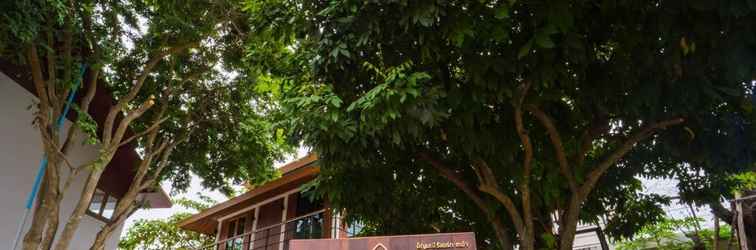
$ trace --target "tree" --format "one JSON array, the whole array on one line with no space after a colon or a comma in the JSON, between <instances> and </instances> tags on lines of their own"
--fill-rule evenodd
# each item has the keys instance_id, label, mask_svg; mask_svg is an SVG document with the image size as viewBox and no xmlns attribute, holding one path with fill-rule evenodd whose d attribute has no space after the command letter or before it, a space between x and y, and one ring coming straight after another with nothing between
<instances>
[{"instance_id":1,"label":"tree","mask_svg":"<svg viewBox=\"0 0 756 250\"><path fill-rule=\"evenodd\" d=\"M241 33L234 30L235 23L243 19L234 1L45 1L29 0L24 1L7 1L0 4L4 10L0 32L2 58L29 68L38 100L35 124L39 129L48 163L30 229L25 234L24 249L51 249L67 249L91 200L100 177L119 148L127 145L139 149L142 159L134 169L135 176L130 187L115 208L113 219L97 235L91 249L102 249L105 239L136 209L149 205L138 199L138 194L158 187L161 180L174 179L174 188L186 188L190 172L200 175L208 187L227 190L230 184L249 180L260 181L273 174L272 164L285 148L276 144L270 125L250 104L255 95L249 81L231 76L235 67ZM99 148L98 155L92 161L73 167L67 159L77 133L87 135ZM62 232L58 233L61 201L71 182L80 174L87 176L73 212L69 215ZM74 107L76 114L73 125L64 133L55 129L55 121L61 117L67 97L78 86L82 86ZM90 114L93 97L101 90L108 90L115 99L102 119L96 121ZM205 6L199 12L197 6Z\"/></svg>"},{"instance_id":2,"label":"tree","mask_svg":"<svg viewBox=\"0 0 756 250\"><path fill-rule=\"evenodd\" d=\"M571 249L578 221L591 222L607 217L613 236L631 235L645 225L661 219L668 197L643 194L640 178L679 178L683 201L701 204L717 202L730 194L724 191L737 184L728 177L753 166L753 104L755 44L752 30L756 7L748 2L669 1L659 2L613 1L343 1L281 1L247 2L244 9L251 13L251 29L261 41L249 40L249 55L276 58L275 62L249 61L252 69L267 70L263 79L274 79L270 95L281 99L280 111L291 139L313 146L321 158L320 189L334 205L348 210L351 217L383 225L382 232L393 233L454 230L473 227L483 243L489 242L507 250L518 244L520 249L552 248ZM406 216L414 220L395 220Z\"/></svg>"},{"instance_id":3,"label":"tree","mask_svg":"<svg viewBox=\"0 0 756 250\"><path fill-rule=\"evenodd\" d=\"M138 249L148 250L153 249L197 249L214 243L214 237L194 232L183 230L177 227L179 222L189 217L194 213L204 210L217 203L208 197L204 196L200 196L200 200L178 199L173 201L187 209L193 210L195 212L181 212L173 215L166 219L147 220L143 219L138 220L126 233L120 240L118 245L119 249L129 250Z\"/></svg>"},{"instance_id":4,"label":"tree","mask_svg":"<svg viewBox=\"0 0 756 250\"><path fill-rule=\"evenodd\" d=\"M649 248L674 250L675 249L702 249L694 247L694 241L688 238L700 239L704 245L704 249L714 249L714 237L715 233L709 229L705 229L699 230L695 228L704 221L701 218L687 217L682 219L666 218L655 223L644 226L632 239L626 239L618 243L618 249L623 250L649 249ZM731 227L725 226L719 233L719 238L725 240L725 246L729 245L733 246Z\"/></svg>"}]
</instances>

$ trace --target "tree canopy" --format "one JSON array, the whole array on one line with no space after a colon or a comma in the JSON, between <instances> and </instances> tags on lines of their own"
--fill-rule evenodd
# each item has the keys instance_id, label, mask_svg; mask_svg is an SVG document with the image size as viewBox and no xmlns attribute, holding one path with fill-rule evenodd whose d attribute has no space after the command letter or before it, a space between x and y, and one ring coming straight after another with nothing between
<instances>
[{"instance_id":1,"label":"tree canopy","mask_svg":"<svg viewBox=\"0 0 756 250\"><path fill-rule=\"evenodd\" d=\"M634 250L647 249L652 247L657 249L672 250L699 249L716 249L713 244L718 243L720 248L724 246L728 247L732 247L736 244L736 238L734 241L731 227L727 226L716 232L708 228L702 229L697 228L705 222L699 218L688 217L679 219L665 218L654 223L649 224L640 229L637 236L632 240L623 241L619 241L617 245L619 250ZM719 234L716 240L713 239L717 233ZM701 245L696 246L697 243Z\"/></svg>"},{"instance_id":2,"label":"tree canopy","mask_svg":"<svg viewBox=\"0 0 756 250\"><path fill-rule=\"evenodd\" d=\"M274 175L273 163L288 149L276 135L269 120L255 104L257 92L241 62L240 53L246 32L238 27L245 27L246 20L237 1L112 1L26 0L22 1L3 1L0 6L4 11L0 17L0 55L3 60L27 68L39 102L34 105L35 125L39 130L48 162L30 229L26 233L23 249L51 249L67 249L90 202L101 176L122 146L135 148L140 158L133 168L134 178L116 206L113 217L98 233L91 249L102 249L106 238L136 209L149 205L137 199L138 194L160 187L161 181L169 181L178 192L186 188L192 173L202 178L204 187L228 192L231 185L248 181L261 182ZM70 148L78 146L73 139L78 132L88 135L88 142L99 146L93 160L75 166L69 164ZM79 194L74 196L75 208L67 218L62 232L58 233L61 202L74 178L85 183ZM75 86L79 88L74 108L76 115L67 131L58 131L55 121L62 117L67 98ZM92 99L98 96L112 96L112 100L93 104ZM89 117L97 109L102 117Z\"/></svg>"},{"instance_id":3,"label":"tree canopy","mask_svg":"<svg viewBox=\"0 0 756 250\"><path fill-rule=\"evenodd\" d=\"M320 191L337 207L347 208L351 217L375 226L380 233L410 233L475 229L482 244L510 249L514 243L525 249L540 247L570 249L578 221L593 222L606 217L611 236L629 237L649 223L660 220L669 197L642 192L641 178L678 178L683 201L699 204L718 204L738 182L732 175L752 169L754 159L753 94L756 69L756 4L746 1L339 1L247 1L244 8L251 16L250 27L255 36L246 43L249 68L262 73L259 78L271 97L281 101L276 110L289 137L313 147L321 157Z\"/></svg>"},{"instance_id":4,"label":"tree canopy","mask_svg":"<svg viewBox=\"0 0 756 250\"><path fill-rule=\"evenodd\" d=\"M23 65L28 63L24 53L29 44L44 43L45 49L64 51L63 44L71 35L70 55L60 55L51 62L61 71L65 71L65 79L58 73L55 87L61 92L71 87L82 65L90 71L98 70L99 78L116 99L128 93L138 72L157 51L172 47L189 48L190 52L166 58L152 69L134 102L144 101L164 94L167 86L171 86L170 120L162 124L165 131L177 134L188 126L194 126L189 139L190 143L179 145L171 162L170 176L176 178L176 188L186 188L189 170L203 178L209 188L221 188L234 182L238 184L254 178L272 174L272 163L280 158L286 146L276 141L271 125L251 102L256 98L253 84L240 68L239 56L244 35L235 24L245 25L245 18L240 11L237 3L230 1L199 2L153 1L106 2L98 1L11 1L3 3L2 8L10 11L3 13L0 46L3 60ZM150 120L159 109L147 111L144 119L136 119L133 129L137 132L150 126ZM207 11L197 11L196 6L207 6Z\"/></svg>"}]
</instances>

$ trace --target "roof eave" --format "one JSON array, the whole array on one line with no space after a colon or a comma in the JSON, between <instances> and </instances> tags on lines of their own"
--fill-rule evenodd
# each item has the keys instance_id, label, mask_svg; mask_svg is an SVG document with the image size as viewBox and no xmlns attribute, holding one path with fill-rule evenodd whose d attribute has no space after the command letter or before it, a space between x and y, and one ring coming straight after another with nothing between
<instances>
[{"instance_id":1,"label":"roof eave","mask_svg":"<svg viewBox=\"0 0 756 250\"><path fill-rule=\"evenodd\" d=\"M215 218L219 214L225 212L234 206L269 192L293 182L317 175L321 171L319 167L314 165L314 160L308 164L304 164L298 168L291 171L280 178L276 179L236 197L222 203L218 204L192 216L178 223L178 226L183 229L211 235L213 231L203 230L199 224L207 223L218 224Z\"/></svg>"}]
</instances>

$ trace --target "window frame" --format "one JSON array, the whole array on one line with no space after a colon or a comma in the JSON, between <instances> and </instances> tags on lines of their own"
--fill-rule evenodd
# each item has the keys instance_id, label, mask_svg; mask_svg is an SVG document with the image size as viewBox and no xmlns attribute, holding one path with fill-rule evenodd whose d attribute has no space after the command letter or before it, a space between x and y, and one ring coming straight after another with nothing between
<instances>
[{"instance_id":1,"label":"window frame","mask_svg":"<svg viewBox=\"0 0 756 250\"><path fill-rule=\"evenodd\" d=\"M109 199L111 198L115 199L115 203L114 210L120 201L120 199L114 195L111 194L99 188L95 188L95 193L100 192L104 195L100 203L99 211L96 213L91 210L92 204L94 204L94 200L90 200L90 202L85 213L87 215L105 223L109 223L113 221L112 218L114 214L111 214L111 218L108 218L103 215Z\"/></svg>"},{"instance_id":2,"label":"window frame","mask_svg":"<svg viewBox=\"0 0 756 250\"><path fill-rule=\"evenodd\" d=\"M226 229L226 234L224 238L225 242L224 249L229 250L244 249L245 245L249 243L244 241L247 236L243 237L238 237L247 233L249 229L248 229L247 225L249 217L245 214L236 217L227 221L229 222L224 222ZM242 232L240 234L239 229L241 228ZM230 239L235 238L232 240Z\"/></svg>"}]
</instances>

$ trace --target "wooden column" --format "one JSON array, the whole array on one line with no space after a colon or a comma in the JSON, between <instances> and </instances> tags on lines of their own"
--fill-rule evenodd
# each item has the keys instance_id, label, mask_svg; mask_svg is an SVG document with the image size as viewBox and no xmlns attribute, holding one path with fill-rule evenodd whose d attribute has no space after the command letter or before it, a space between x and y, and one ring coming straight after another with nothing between
<instances>
[{"instance_id":1,"label":"wooden column","mask_svg":"<svg viewBox=\"0 0 756 250\"><path fill-rule=\"evenodd\" d=\"M279 250L284 250L284 244L286 229L287 212L288 206L289 196L291 195L286 195L284 198L283 205L283 209L281 217L281 223L280 232L279 239L280 237L279 246Z\"/></svg>"}]
</instances>

